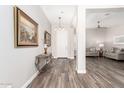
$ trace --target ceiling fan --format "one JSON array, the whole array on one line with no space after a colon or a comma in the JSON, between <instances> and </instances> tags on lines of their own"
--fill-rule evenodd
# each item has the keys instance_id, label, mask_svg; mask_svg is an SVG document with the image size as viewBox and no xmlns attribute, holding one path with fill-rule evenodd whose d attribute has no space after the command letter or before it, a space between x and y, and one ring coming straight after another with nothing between
<instances>
[{"instance_id":1,"label":"ceiling fan","mask_svg":"<svg viewBox=\"0 0 124 93\"><path fill-rule=\"evenodd\" d=\"M103 27L99 24L101 24L101 21L97 21L97 26L98 30L100 28L106 28L108 27Z\"/></svg>"},{"instance_id":2,"label":"ceiling fan","mask_svg":"<svg viewBox=\"0 0 124 93\"><path fill-rule=\"evenodd\" d=\"M97 25L98 23L97 28L98 28L102 27L100 25L100 21L97 21Z\"/></svg>"}]
</instances>

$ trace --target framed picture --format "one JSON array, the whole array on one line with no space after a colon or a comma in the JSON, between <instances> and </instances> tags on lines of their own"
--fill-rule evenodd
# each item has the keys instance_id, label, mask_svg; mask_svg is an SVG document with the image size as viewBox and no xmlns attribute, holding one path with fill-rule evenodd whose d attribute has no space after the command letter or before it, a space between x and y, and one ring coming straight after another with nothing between
<instances>
[{"instance_id":1,"label":"framed picture","mask_svg":"<svg viewBox=\"0 0 124 93\"><path fill-rule=\"evenodd\" d=\"M52 46L51 45L51 34L46 31L45 30L44 39L44 43L47 44L48 47Z\"/></svg>"},{"instance_id":2,"label":"framed picture","mask_svg":"<svg viewBox=\"0 0 124 93\"><path fill-rule=\"evenodd\" d=\"M15 29L14 33L15 31L14 35L15 33L14 37L15 41L14 44L15 42L15 47L28 46L38 46L38 25L34 20L21 10L17 7L14 7L14 31Z\"/></svg>"},{"instance_id":3,"label":"framed picture","mask_svg":"<svg viewBox=\"0 0 124 93\"><path fill-rule=\"evenodd\" d=\"M114 40L114 44L124 44L124 35L119 35L121 36L115 36L113 42Z\"/></svg>"}]
</instances>

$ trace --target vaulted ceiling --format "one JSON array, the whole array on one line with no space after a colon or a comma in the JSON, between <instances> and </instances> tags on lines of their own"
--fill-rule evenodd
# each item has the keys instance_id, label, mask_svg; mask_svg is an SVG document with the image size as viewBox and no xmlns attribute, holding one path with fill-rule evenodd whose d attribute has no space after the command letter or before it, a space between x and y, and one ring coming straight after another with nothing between
<instances>
[{"instance_id":1,"label":"vaulted ceiling","mask_svg":"<svg viewBox=\"0 0 124 93\"><path fill-rule=\"evenodd\" d=\"M73 20L75 16L76 6L68 5L43 5L45 6L41 6L41 7L48 19L52 25L58 25L59 24L59 20L58 17L61 17L61 21L62 25L67 26L71 26L73 24Z\"/></svg>"},{"instance_id":2,"label":"vaulted ceiling","mask_svg":"<svg viewBox=\"0 0 124 93\"><path fill-rule=\"evenodd\" d=\"M103 27L108 28L121 25L124 24L124 8L107 8L105 9L87 9L86 12L86 28L96 28L98 24L97 25L97 21L100 21L100 26Z\"/></svg>"}]
</instances>

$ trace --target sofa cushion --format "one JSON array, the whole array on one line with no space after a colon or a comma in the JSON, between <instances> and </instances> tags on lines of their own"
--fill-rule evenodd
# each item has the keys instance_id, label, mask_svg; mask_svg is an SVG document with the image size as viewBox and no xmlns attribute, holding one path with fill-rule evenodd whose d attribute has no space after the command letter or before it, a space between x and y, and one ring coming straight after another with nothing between
<instances>
[{"instance_id":1,"label":"sofa cushion","mask_svg":"<svg viewBox=\"0 0 124 93\"><path fill-rule=\"evenodd\" d=\"M117 48L113 47L112 50L113 50L112 53L116 53L117 52Z\"/></svg>"},{"instance_id":2,"label":"sofa cushion","mask_svg":"<svg viewBox=\"0 0 124 93\"><path fill-rule=\"evenodd\" d=\"M86 51L89 52L96 52L96 48L94 47L90 48L87 48Z\"/></svg>"},{"instance_id":3,"label":"sofa cushion","mask_svg":"<svg viewBox=\"0 0 124 93\"><path fill-rule=\"evenodd\" d=\"M118 60L124 60L124 49L115 47L111 48L110 50L106 51L104 56L110 58Z\"/></svg>"},{"instance_id":4,"label":"sofa cushion","mask_svg":"<svg viewBox=\"0 0 124 93\"><path fill-rule=\"evenodd\" d=\"M113 53L119 53L120 51L120 49L115 47L112 47L110 52Z\"/></svg>"},{"instance_id":5,"label":"sofa cushion","mask_svg":"<svg viewBox=\"0 0 124 93\"><path fill-rule=\"evenodd\" d=\"M95 48L90 48L91 53L92 52L95 52Z\"/></svg>"}]
</instances>

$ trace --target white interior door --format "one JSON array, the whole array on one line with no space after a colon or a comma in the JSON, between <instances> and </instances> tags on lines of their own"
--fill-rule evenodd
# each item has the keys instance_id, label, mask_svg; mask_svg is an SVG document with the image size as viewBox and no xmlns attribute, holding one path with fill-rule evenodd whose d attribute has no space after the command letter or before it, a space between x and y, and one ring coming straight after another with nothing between
<instances>
[{"instance_id":1,"label":"white interior door","mask_svg":"<svg viewBox=\"0 0 124 93\"><path fill-rule=\"evenodd\" d=\"M68 55L68 50L67 52L68 48L67 42L68 44L67 40L68 42L68 38L67 31L65 30L61 30L63 31L57 31L57 57L67 57Z\"/></svg>"}]
</instances>

